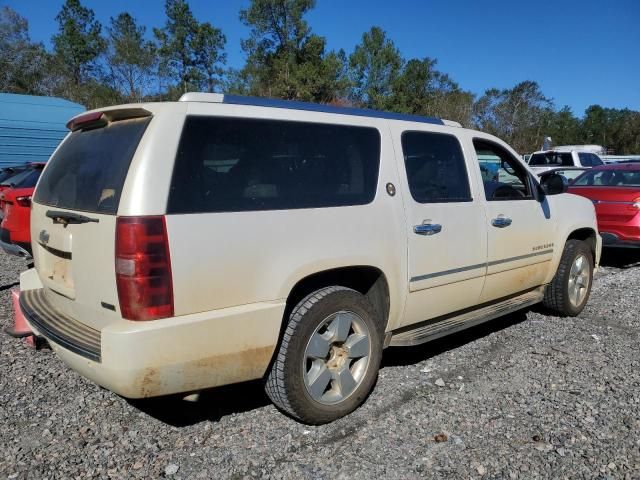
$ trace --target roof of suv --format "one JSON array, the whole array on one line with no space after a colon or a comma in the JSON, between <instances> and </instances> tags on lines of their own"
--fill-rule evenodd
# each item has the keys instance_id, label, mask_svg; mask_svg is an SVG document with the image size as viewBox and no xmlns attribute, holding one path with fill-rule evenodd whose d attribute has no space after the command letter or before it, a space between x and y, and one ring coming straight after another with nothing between
<instances>
[{"instance_id":1,"label":"roof of suv","mask_svg":"<svg viewBox=\"0 0 640 480\"><path fill-rule=\"evenodd\" d=\"M347 107L290 100L275 99L245 96L214 93L191 92L181 95L180 102L224 103L225 104L246 105L301 110L348 115L369 117L426 123L449 126L462 127L459 123L454 121L411 114L405 114L367 109Z\"/></svg>"}]
</instances>

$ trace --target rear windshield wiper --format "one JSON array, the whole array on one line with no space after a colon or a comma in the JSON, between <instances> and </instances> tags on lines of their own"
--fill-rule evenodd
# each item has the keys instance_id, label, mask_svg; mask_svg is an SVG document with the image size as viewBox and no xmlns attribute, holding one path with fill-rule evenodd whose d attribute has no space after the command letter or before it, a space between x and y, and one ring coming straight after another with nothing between
<instances>
[{"instance_id":1,"label":"rear windshield wiper","mask_svg":"<svg viewBox=\"0 0 640 480\"><path fill-rule=\"evenodd\" d=\"M54 224L61 224L65 225L72 224L80 224L93 222L98 224L99 219L95 218L91 218L86 216L74 213L60 211L48 210L46 213L46 217L51 218Z\"/></svg>"}]
</instances>

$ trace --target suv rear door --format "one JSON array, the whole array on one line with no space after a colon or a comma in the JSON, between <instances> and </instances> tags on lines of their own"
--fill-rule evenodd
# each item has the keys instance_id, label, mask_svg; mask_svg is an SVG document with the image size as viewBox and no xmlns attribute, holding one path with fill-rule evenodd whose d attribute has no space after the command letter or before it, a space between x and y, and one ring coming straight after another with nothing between
<instances>
[{"instance_id":1,"label":"suv rear door","mask_svg":"<svg viewBox=\"0 0 640 480\"><path fill-rule=\"evenodd\" d=\"M141 109L113 110L102 115L93 112L83 115L71 125L72 131L54 153L43 172L33 197L31 235L35 266L46 291L48 301L61 312L100 329L115 314L118 301L115 283L114 250L116 219L119 202L132 159L140 141L151 120L151 114Z\"/></svg>"}]
</instances>

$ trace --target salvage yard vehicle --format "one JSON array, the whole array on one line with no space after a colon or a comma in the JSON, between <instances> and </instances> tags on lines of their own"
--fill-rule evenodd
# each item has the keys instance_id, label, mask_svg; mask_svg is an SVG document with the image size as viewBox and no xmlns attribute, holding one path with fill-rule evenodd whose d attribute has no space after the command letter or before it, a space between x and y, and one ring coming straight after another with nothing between
<instances>
[{"instance_id":1,"label":"salvage yard vehicle","mask_svg":"<svg viewBox=\"0 0 640 480\"><path fill-rule=\"evenodd\" d=\"M350 413L364 401L375 383L384 347L417 345L541 302L560 315L577 316L587 302L602 247L592 204L586 198L564 194L567 182L555 174L541 184L516 153L498 138L439 119L322 105L217 94L186 93L179 102L115 106L85 113L70 120L70 131L45 168L33 198L31 231L35 268L22 274L20 305L33 331L46 338L63 361L91 380L123 396L137 398L187 392L254 379L264 379L266 392L279 409L302 421L319 425ZM497 175L483 179L478 158L498 158Z\"/></svg>"},{"instance_id":2,"label":"salvage yard vehicle","mask_svg":"<svg viewBox=\"0 0 640 480\"><path fill-rule=\"evenodd\" d=\"M32 195L39 177L44 167L44 163L33 163L19 176L8 179L9 187L0 193L0 247L7 253L24 257L31 257L30 223L30 211Z\"/></svg>"},{"instance_id":3,"label":"salvage yard vehicle","mask_svg":"<svg viewBox=\"0 0 640 480\"><path fill-rule=\"evenodd\" d=\"M3 170L3 171L0 175L0 193L5 190L11 188L12 184L19 183L29 174L27 166L22 167L11 167Z\"/></svg>"},{"instance_id":4,"label":"salvage yard vehicle","mask_svg":"<svg viewBox=\"0 0 640 480\"><path fill-rule=\"evenodd\" d=\"M640 248L640 163L620 163L594 168L574 180L570 187L569 192L590 199L594 204L599 228L605 247L629 247Z\"/></svg>"},{"instance_id":5,"label":"salvage yard vehicle","mask_svg":"<svg viewBox=\"0 0 640 480\"><path fill-rule=\"evenodd\" d=\"M554 168L563 167L585 167L589 168L604 165L604 163L597 154L591 152L575 149L559 149L555 150L551 150L534 152L531 156L528 162L529 167L537 174Z\"/></svg>"}]
</instances>

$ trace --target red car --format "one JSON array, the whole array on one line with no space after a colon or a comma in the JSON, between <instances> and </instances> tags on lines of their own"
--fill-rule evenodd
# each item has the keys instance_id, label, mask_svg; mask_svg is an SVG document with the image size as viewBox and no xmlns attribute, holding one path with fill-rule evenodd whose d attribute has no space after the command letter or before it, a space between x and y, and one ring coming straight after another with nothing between
<instances>
[{"instance_id":1,"label":"red car","mask_svg":"<svg viewBox=\"0 0 640 480\"><path fill-rule=\"evenodd\" d=\"M0 192L0 247L8 253L26 257L31 255L30 219L31 199L35 186L44 166L44 163L32 163L21 173L4 181L0 187L4 187Z\"/></svg>"},{"instance_id":2,"label":"red car","mask_svg":"<svg viewBox=\"0 0 640 480\"><path fill-rule=\"evenodd\" d=\"M640 163L622 163L595 167L575 179L568 189L569 193L580 195L590 199L594 204L600 233L603 239L603 246L624 247L640 247Z\"/></svg>"}]
</instances>

